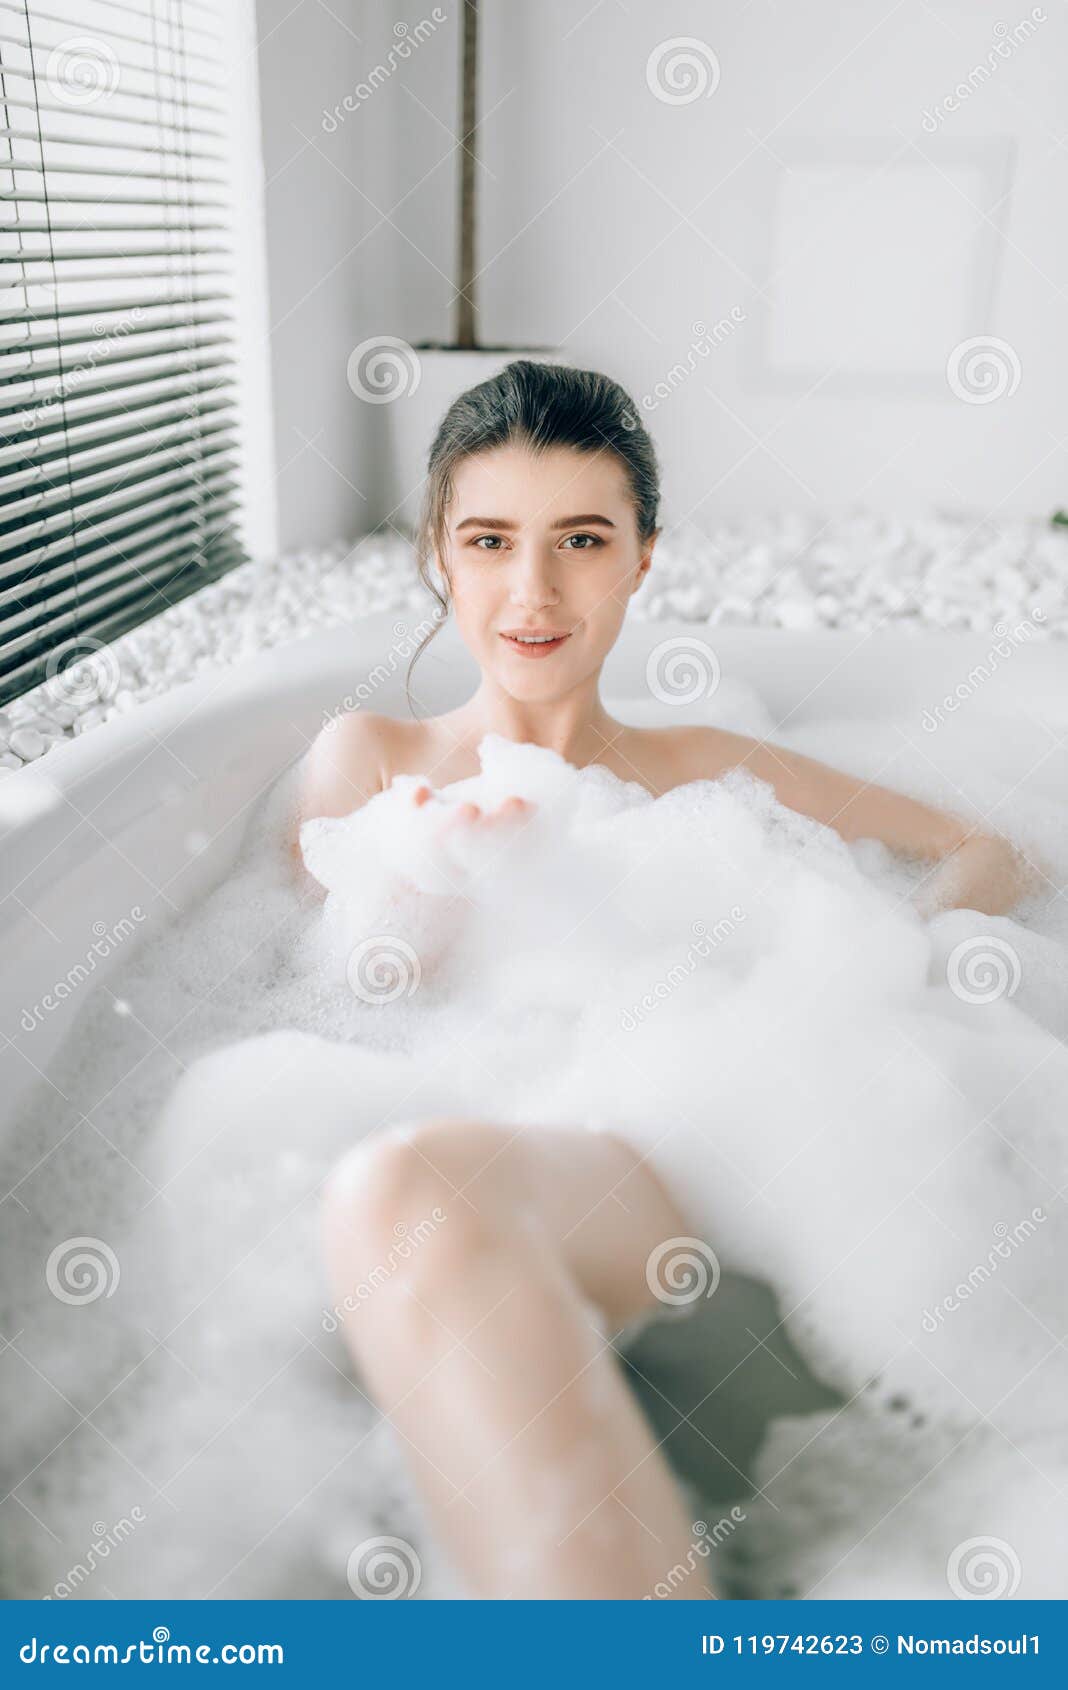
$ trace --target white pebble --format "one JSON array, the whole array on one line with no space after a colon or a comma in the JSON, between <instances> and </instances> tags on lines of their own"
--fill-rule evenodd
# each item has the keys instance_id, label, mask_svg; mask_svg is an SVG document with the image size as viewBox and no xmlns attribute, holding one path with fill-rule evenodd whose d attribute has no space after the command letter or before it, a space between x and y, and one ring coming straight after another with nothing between
<instances>
[{"instance_id":1,"label":"white pebble","mask_svg":"<svg viewBox=\"0 0 1068 1690\"><path fill-rule=\"evenodd\" d=\"M829 521L815 513L776 513L718 524L708 533L688 521L664 532L658 544L648 591L631 602L630 620L653 622L677 617L699 626L868 629L884 623L913 631L969 627L987 633L998 618L1013 622L1037 605L1047 612L1041 634L1063 638L1068 620L1068 530L1052 530L1043 520L976 524L975 515L948 509L917 519L894 519L854 509ZM0 756L17 757L10 735L32 729L48 745L179 685L325 626L359 627L362 617L385 611L404 612L414 622L434 607L418 579L413 548L401 535L372 534L309 547L242 567L113 644L123 684L108 707L83 710L43 688L0 714Z\"/></svg>"},{"instance_id":2,"label":"white pebble","mask_svg":"<svg viewBox=\"0 0 1068 1690\"><path fill-rule=\"evenodd\" d=\"M10 750L24 761L30 761L42 755L46 749L46 741L42 734L34 727L18 727L10 736Z\"/></svg>"}]
</instances>

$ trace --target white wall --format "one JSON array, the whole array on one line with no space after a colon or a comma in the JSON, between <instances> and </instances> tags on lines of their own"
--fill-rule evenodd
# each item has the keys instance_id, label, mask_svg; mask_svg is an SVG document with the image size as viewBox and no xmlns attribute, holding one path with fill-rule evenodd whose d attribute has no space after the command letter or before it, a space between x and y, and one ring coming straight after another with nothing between
<instances>
[{"instance_id":1,"label":"white wall","mask_svg":"<svg viewBox=\"0 0 1068 1690\"><path fill-rule=\"evenodd\" d=\"M351 93L388 47L397 12L391 4L369 7L340 0L329 8L312 0L257 0L260 100L266 217L274 434L281 543L284 550L370 530L382 517L385 438L381 411L357 401L346 379L347 355L368 334L392 331L401 287L414 287L410 255L422 271L426 262L407 248L388 218L398 197L387 185L397 134L409 105L394 88L381 89L333 135L323 129L323 114ZM456 33L451 27L434 46L439 75L449 81Z\"/></svg>"},{"instance_id":2,"label":"white wall","mask_svg":"<svg viewBox=\"0 0 1068 1690\"><path fill-rule=\"evenodd\" d=\"M610 370L643 405L665 468L665 518L702 524L770 509L833 512L861 506L908 515L934 508L1000 515L1043 514L1068 500L1065 458L1068 148L1062 138L1068 21L1058 0L1036 11L995 0L838 0L638 3L634 0L483 0L481 299L484 341L563 346L572 362ZM347 387L344 362L355 343L380 333L416 341L448 334L455 235L458 6L400 63L386 59L397 22L413 30L433 9L384 5L323 8L314 1L258 0L282 532L292 540L360 530L379 517L385 408L362 404ZM671 104L649 88L649 57L673 37L695 37L699 68L718 60L719 82L707 96ZM1019 385L988 403L956 396L945 372L953 348L976 336L1009 344L997 357ZM328 135L321 115L385 63L391 73ZM993 70L936 122L931 114L1001 42Z\"/></svg>"}]
</instances>

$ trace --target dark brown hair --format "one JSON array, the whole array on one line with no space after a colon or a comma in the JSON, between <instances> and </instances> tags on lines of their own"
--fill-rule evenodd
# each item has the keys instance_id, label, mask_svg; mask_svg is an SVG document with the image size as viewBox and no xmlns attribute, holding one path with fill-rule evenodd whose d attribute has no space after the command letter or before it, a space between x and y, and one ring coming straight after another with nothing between
<instances>
[{"instance_id":1,"label":"dark brown hair","mask_svg":"<svg viewBox=\"0 0 1068 1690\"><path fill-rule=\"evenodd\" d=\"M655 534L660 493L658 464L652 443L628 394L617 382L598 372L522 359L513 361L493 377L467 390L452 403L440 424L429 451L426 480L416 544L419 577L437 602L437 624L416 649L408 670L408 681L416 660L443 624L451 603L451 588L445 561L448 506L453 493L453 475L460 462L474 454L512 443L520 443L537 452L560 446L591 452L610 451L622 462L633 504L639 537L644 542ZM444 593L433 578L431 567L436 554L448 588Z\"/></svg>"}]
</instances>

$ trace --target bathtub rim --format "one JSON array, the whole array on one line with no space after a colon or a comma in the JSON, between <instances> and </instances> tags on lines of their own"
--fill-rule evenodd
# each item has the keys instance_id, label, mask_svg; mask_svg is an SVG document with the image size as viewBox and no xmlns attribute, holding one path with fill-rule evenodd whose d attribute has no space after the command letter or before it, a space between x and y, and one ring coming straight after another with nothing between
<instances>
[{"instance_id":1,"label":"bathtub rim","mask_svg":"<svg viewBox=\"0 0 1068 1690\"><path fill-rule=\"evenodd\" d=\"M132 777L160 747L200 783L239 771L275 779L306 750L318 727L351 693L336 696L345 683L359 688L359 658L378 658L395 634L398 611L375 612L356 624L320 629L231 666L209 670L50 750L43 759L0 777L0 863L7 885L44 863L79 827L67 825L66 806L91 819L106 807L109 827L119 830L141 819L151 806L151 795ZM685 638L714 650L724 673L753 687L786 731L832 712L831 700L843 693L844 670L869 700L850 694L852 716L884 716L890 678L901 685L899 710L923 696L936 703L935 685L957 683L990 655L992 634L903 630L809 630L721 627L675 619L626 622L603 671L601 693L607 704L623 705L644 682L643 661L659 643ZM1039 710L1052 701L1068 732L1068 641L1044 634L1036 643L1018 647L991 676L973 703L980 711L1026 695ZM450 618L418 661L414 695L427 714L454 707L469 695L478 673ZM5 824L2 794L41 780L57 795L52 806ZM365 707L389 715L407 713L403 668L375 688ZM277 739L248 731L251 709L267 708ZM228 752L220 761L217 747L225 736Z\"/></svg>"}]
</instances>

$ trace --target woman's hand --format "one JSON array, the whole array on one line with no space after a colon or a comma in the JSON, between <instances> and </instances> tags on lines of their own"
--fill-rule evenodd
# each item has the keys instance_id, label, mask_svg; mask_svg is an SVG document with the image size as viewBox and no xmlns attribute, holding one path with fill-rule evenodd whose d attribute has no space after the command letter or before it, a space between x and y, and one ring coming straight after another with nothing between
<instances>
[{"instance_id":1,"label":"woman's hand","mask_svg":"<svg viewBox=\"0 0 1068 1690\"><path fill-rule=\"evenodd\" d=\"M491 811L483 811L480 806L472 802L465 802L449 808L448 813L436 831L436 837L440 838L445 834L457 828L465 830L476 824L481 829L498 827L502 822L522 820L535 809L531 802L518 796L511 796ZM416 789L412 796L412 801L416 807L421 807L431 800L433 795L430 786L422 785Z\"/></svg>"},{"instance_id":2,"label":"woman's hand","mask_svg":"<svg viewBox=\"0 0 1068 1690\"><path fill-rule=\"evenodd\" d=\"M512 795L490 810L472 802L435 802L435 794L429 785L421 784L414 789L409 800L414 809L426 813L423 819L427 830L424 842L435 865L434 875L444 875L445 883L437 888L446 895L460 892L468 870L488 866L535 810L534 802ZM420 889L405 877L399 883L403 891Z\"/></svg>"}]
</instances>

